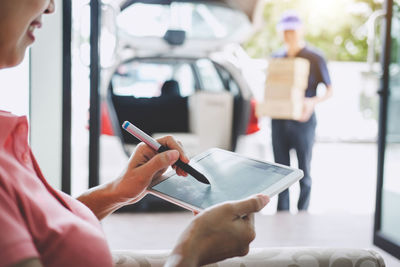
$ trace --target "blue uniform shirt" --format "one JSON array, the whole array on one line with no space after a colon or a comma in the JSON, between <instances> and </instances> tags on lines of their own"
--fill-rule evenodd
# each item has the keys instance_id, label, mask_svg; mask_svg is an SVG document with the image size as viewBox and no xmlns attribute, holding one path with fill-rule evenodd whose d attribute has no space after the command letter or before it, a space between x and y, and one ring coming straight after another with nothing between
<instances>
[{"instance_id":1,"label":"blue uniform shirt","mask_svg":"<svg viewBox=\"0 0 400 267\"><path fill-rule=\"evenodd\" d=\"M308 46L306 46L297 53L296 57L304 58L310 61L310 70L309 75L308 86L305 94L307 98L308 97L312 97L316 96L316 91L319 83L323 83L327 86L331 86L331 82L326 62L322 54L317 50ZM276 53L271 57L277 58L281 58L288 57L287 51L283 50Z\"/></svg>"}]
</instances>

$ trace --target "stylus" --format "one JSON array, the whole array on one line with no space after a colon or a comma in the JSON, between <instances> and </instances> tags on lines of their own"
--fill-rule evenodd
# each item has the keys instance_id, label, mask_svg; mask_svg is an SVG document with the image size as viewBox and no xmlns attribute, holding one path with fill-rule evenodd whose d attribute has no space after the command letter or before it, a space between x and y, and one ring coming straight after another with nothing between
<instances>
[{"instance_id":1,"label":"stylus","mask_svg":"<svg viewBox=\"0 0 400 267\"><path fill-rule=\"evenodd\" d=\"M145 143L151 147L153 149L159 153L169 150L168 146L164 146L159 143L154 139L128 121L125 121L122 125L123 129L124 129L131 134L141 141ZM175 165L183 170L189 174L201 183L210 184L210 183L206 177L201 173L192 167L190 165L183 162L179 159L178 160L175 164Z\"/></svg>"}]
</instances>

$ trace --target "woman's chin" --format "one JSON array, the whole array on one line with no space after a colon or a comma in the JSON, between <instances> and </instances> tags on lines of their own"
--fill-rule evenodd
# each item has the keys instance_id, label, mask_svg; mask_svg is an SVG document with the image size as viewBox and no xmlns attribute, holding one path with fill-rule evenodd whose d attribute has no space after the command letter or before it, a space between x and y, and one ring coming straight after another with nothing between
<instances>
[{"instance_id":1,"label":"woman's chin","mask_svg":"<svg viewBox=\"0 0 400 267\"><path fill-rule=\"evenodd\" d=\"M11 42L6 46L4 46L0 47L0 69L6 68L10 68L18 65L23 61L27 50L29 46L33 43L31 39L26 36L19 41L20 42Z\"/></svg>"},{"instance_id":2,"label":"woman's chin","mask_svg":"<svg viewBox=\"0 0 400 267\"><path fill-rule=\"evenodd\" d=\"M24 59L26 53L27 47L27 45L25 48L19 49L13 53L11 53L9 54L6 67L10 67L8 68L14 67L20 64Z\"/></svg>"},{"instance_id":3,"label":"woman's chin","mask_svg":"<svg viewBox=\"0 0 400 267\"><path fill-rule=\"evenodd\" d=\"M9 57L7 59L0 61L0 69L9 68L11 68L17 66L23 61L24 57L24 55L17 55L19 56Z\"/></svg>"}]
</instances>

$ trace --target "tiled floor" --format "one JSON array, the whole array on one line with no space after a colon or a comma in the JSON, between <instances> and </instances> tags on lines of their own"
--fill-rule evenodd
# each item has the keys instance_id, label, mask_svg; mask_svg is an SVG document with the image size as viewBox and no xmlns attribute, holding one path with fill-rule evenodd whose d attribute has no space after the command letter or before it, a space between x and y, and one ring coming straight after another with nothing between
<instances>
[{"instance_id":1,"label":"tiled floor","mask_svg":"<svg viewBox=\"0 0 400 267\"><path fill-rule=\"evenodd\" d=\"M280 246L322 246L368 248L372 248L373 218L375 206L377 167L377 146L373 143L347 143L317 142L314 148L312 167L313 188L311 196L311 202L308 214L297 214L295 207L299 189L297 185L291 187L291 200L292 214L276 214L276 198L272 199L270 204L257 216L256 224L258 236L252 244L253 247ZM179 235L192 218L191 213L187 212L178 213L120 214L115 214L104 220L104 227L112 249L170 249ZM102 154L102 182L112 177L116 177L124 166L127 158L121 151L118 140L102 138L102 144L115 149ZM269 161L273 161L271 145L268 141L269 133L264 131L247 138L243 138L239 144L237 152L253 157ZM383 255L389 267L400 266L400 262L374 246ZM296 166L295 159L292 166Z\"/></svg>"},{"instance_id":2,"label":"tiled floor","mask_svg":"<svg viewBox=\"0 0 400 267\"><path fill-rule=\"evenodd\" d=\"M309 212L313 214L330 213L373 214L375 207L375 201L377 174L377 145L374 143L349 143L317 142L314 147L313 154L311 171L313 182ZM258 136L247 137L241 140L238 149L239 153L269 161L273 161L272 148L271 144L267 142L269 136L268 133L259 133ZM296 212L296 200L298 196L299 189L296 185L291 188L291 203L292 211ZM274 214L276 207L276 198L274 198L269 206L263 212L267 214ZM297 167L296 157L293 153L292 158L292 166Z\"/></svg>"},{"instance_id":3,"label":"tiled floor","mask_svg":"<svg viewBox=\"0 0 400 267\"><path fill-rule=\"evenodd\" d=\"M315 215L304 213L294 215L286 213L273 215L256 214L256 227L257 237L250 246L254 248L269 247L329 247L352 248L372 248L382 255L388 267L400 267L400 261L372 245L372 226L373 218L369 215L333 214L325 215ZM176 213L152 213L118 214L113 215L103 220L103 226L112 250L124 249L141 250L164 249L171 249L182 231L189 223L193 216L190 212L180 212Z\"/></svg>"},{"instance_id":4,"label":"tiled floor","mask_svg":"<svg viewBox=\"0 0 400 267\"><path fill-rule=\"evenodd\" d=\"M375 200L377 149L375 144L331 143L316 143L314 151L312 170L314 182L309 213L296 214L295 205L295 199L298 194L298 185L291 189L292 197L291 201L292 213L275 214L276 206L276 198L272 199L270 203L256 218L257 237L251 247L288 246L310 246L364 248L373 248L381 253L389 267L400 266L400 261L372 245L374 204ZM193 216L190 212L174 213L115 214L104 220L103 225L112 249L171 249L179 235L190 221ZM267 143L257 142L257 138L253 138L249 141L244 140L238 148L241 153L267 160L272 160L271 152Z\"/></svg>"}]
</instances>

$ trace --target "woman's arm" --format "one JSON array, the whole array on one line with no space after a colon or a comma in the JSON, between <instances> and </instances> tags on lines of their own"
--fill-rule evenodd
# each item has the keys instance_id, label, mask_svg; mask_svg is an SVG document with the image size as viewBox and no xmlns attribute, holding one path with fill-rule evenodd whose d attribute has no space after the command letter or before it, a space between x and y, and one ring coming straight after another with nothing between
<instances>
[{"instance_id":1,"label":"woman's arm","mask_svg":"<svg viewBox=\"0 0 400 267\"><path fill-rule=\"evenodd\" d=\"M168 146L171 150L159 154L143 143L139 144L130 159L127 167L119 178L109 183L95 187L78 197L78 200L88 206L97 217L100 220L125 205L135 203L145 196L147 188L153 179L160 176L165 170L179 159L186 163L190 162L185 154L181 145L172 136L167 136L156 140L163 145ZM177 174L183 176L188 175L183 171L178 168Z\"/></svg>"}]
</instances>

